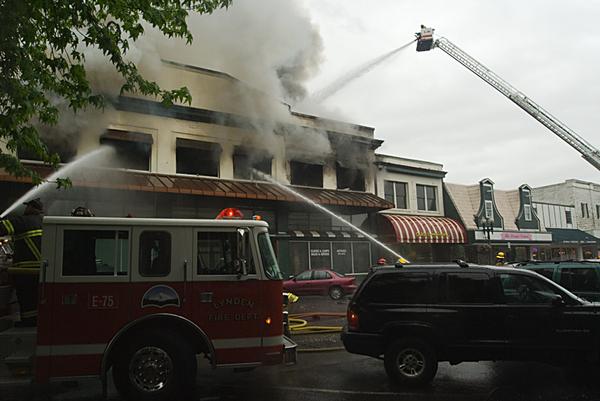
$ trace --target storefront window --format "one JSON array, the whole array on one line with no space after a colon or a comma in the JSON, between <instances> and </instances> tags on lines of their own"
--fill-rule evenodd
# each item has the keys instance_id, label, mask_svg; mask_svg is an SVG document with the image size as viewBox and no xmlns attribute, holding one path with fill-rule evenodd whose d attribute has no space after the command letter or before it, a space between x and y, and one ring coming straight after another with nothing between
<instances>
[{"instance_id":1,"label":"storefront window","mask_svg":"<svg viewBox=\"0 0 600 401\"><path fill-rule=\"evenodd\" d=\"M332 242L333 266L333 270L339 273L346 274L352 273L352 248L350 242Z\"/></svg>"},{"instance_id":2,"label":"storefront window","mask_svg":"<svg viewBox=\"0 0 600 401\"><path fill-rule=\"evenodd\" d=\"M352 244L353 250L354 269L354 273L365 273L369 270L371 263L370 244L366 242L357 242Z\"/></svg>"},{"instance_id":3,"label":"storefront window","mask_svg":"<svg viewBox=\"0 0 600 401\"><path fill-rule=\"evenodd\" d=\"M289 251L290 265L292 269L292 273L295 275L309 269L308 254L308 242L302 242L290 241L289 246Z\"/></svg>"},{"instance_id":4,"label":"storefront window","mask_svg":"<svg viewBox=\"0 0 600 401\"><path fill-rule=\"evenodd\" d=\"M331 252L331 242L310 242L310 263L311 269L329 269L332 267Z\"/></svg>"}]
</instances>

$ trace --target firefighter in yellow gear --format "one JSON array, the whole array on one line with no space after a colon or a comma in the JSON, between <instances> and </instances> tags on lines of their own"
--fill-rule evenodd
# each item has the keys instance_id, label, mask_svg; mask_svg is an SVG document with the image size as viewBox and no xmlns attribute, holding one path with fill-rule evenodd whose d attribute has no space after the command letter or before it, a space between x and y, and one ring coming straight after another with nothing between
<instances>
[{"instance_id":1,"label":"firefighter in yellow gear","mask_svg":"<svg viewBox=\"0 0 600 401\"><path fill-rule=\"evenodd\" d=\"M496 266L502 266L506 265L505 258L505 253L501 251L497 253L496 258Z\"/></svg>"},{"instance_id":2,"label":"firefighter in yellow gear","mask_svg":"<svg viewBox=\"0 0 600 401\"><path fill-rule=\"evenodd\" d=\"M42 201L38 198L24 203L26 207L23 215L18 217L0 220L0 236L10 235L13 239L14 249L11 272L12 280L16 289L17 296L20 306L22 320L27 324L35 324L37 313L39 268L41 263L41 250L43 207Z\"/></svg>"}]
</instances>

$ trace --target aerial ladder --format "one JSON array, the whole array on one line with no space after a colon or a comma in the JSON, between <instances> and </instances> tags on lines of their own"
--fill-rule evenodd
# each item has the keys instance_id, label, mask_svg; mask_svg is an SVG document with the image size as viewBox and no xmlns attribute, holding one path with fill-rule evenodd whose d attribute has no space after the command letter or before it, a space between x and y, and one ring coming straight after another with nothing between
<instances>
[{"instance_id":1,"label":"aerial ladder","mask_svg":"<svg viewBox=\"0 0 600 401\"><path fill-rule=\"evenodd\" d=\"M421 25L421 31L416 33L417 41L417 52L428 51L437 47L464 66L513 102L537 120L556 135L580 153L583 158L600 171L600 151L539 105L479 62L444 37L434 40L433 35L434 29Z\"/></svg>"}]
</instances>

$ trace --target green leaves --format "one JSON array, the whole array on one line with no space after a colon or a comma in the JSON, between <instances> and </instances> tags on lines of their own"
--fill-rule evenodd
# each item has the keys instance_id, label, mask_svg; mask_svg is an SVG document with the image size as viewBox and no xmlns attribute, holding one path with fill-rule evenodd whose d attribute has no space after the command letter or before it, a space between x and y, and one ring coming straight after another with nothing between
<instances>
[{"instance_id":1,"label":"green leaves","mask_svg":"<svg viewBox=\"0 0 600 401\"><path fill-rule=\"evenodd\" d=\"M186 21L189 12L209 13L230 5L231 0L30 0L0 0L0 141L6 144L7 152L0 149L0 167L14 175L31 177L35 183L40 183L40 177L22 165L19 159L12 155L18 149L37 155L46 163L55 166L59 163L58 155L49 153L34 124L37 120L46 125L55 125L60 117L53 98L63 99L74 112L90 107L101 108L105 105L103 95L94 92L86 74L83 47L98 48L124 79L120 93L137 93L161 99L163 105L169 106L176 102L192 103L188 88L164 90L156 83L143 78L133 63L125 61L130 42L144 34L143 22L158 29L166 36L192 40ZM63 179L56 184L60 187L70 187L70 181Z\"/></svg>"}]
</instances>

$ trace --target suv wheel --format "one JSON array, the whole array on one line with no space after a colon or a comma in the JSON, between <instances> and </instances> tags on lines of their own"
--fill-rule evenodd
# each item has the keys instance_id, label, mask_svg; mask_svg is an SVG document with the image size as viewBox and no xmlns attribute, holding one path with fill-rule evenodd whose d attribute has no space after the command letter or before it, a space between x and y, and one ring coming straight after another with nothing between
<instances>
[{"instance_id":1,"label":"suv wheel","mask_svg":"<svg viewBox=\"0 0 600 401\"><path fill-rule=\"evenodd\" d=\"M435 353L432 347L425 342L417 339L401 339L390 344L385 353L384 358L384 363L386 371L391 380L404 384L411 385L423 385L429 383L434 377L437 371L438 363Z\"/></svg>"},{"instance_id":2,"label":"suv wheel","mask_svg":"<svg viewBox=\"0 0 600 401\"><path fill-rule=\"evenodd\" d=\"M341 288L338 286L334 286L329 289L329 294L330 298L334 300L338 300L341 299L344 294L342 288Z\"/></svg>"}]
</instances>

